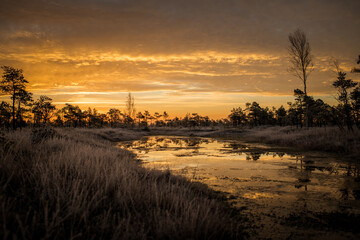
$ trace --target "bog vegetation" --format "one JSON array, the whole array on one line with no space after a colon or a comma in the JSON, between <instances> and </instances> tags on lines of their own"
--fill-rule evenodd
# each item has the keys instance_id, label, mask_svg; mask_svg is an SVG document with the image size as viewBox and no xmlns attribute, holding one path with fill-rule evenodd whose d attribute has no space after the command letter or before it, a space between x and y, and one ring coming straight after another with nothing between
<instances>
[{"instance_id":1,"label":"bog vegetation","mask_svg":"<svg viewBox=\"0 0 360 240\"><path fill-rule=\"evenodd\" d=\"M66 129L36 128L4 133L0 138L0 226L0 239L176 239L242 239L241 218L224 201L220 201L223 196L216 194L200 183L190 182L181 177L171 175L167 172L144 169L134 160L134 156L130 152L117 148L94 133L85 129L71 130ZM127 135L126 131L122 130L121 135Z\"/></svg>"}]
</instances>

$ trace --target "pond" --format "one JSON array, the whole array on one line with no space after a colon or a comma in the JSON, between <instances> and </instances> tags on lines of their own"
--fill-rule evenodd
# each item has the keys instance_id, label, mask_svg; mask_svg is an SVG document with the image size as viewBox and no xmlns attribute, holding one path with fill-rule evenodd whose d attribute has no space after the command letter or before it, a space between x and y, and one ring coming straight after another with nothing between
<instances>
[{"instance_id":1,"label":"pond","mask_svg":"<svg viewBox=\"0 0 360 240\"><path fill-rule=\"evenodd\" d=\"M120 147L128 149L134 152L147 168L168 169L174 174L185 176L192 181L199 181L206 184L215 190L225 192L232 203L242 209L252 224L250 235L254 238L275 238L279 239L292 238L325 238L354 239L359 238L360 231L357 225L360 218L360 178L359 165L320 153L310 153L290 152L282 148L276 148L260 144L250 144L239 141L192 137L162 136L143 137L136 141L119 143Z\"/></svg>"}]
</instances>

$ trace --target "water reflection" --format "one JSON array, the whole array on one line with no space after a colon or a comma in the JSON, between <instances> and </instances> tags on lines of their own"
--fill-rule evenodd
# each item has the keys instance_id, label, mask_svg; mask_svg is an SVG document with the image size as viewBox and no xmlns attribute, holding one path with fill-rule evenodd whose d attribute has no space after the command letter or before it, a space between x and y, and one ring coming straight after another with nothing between
<instances>
[{"instance_id":1,"label":"water reflection","mask_svg":"<svg viewBox=\"0 0 360 240\"><path fill-rule=\"evenodd\" d=\"M166 168L174 171L174 173L184 175L192 179L200 180L218 190L224 191L241 198L265 198L275 192L282 198L291 197L299 191L327 194L328 198L340 200L360 200L360 187L359 166L355 164L347 164L321 156L307 156L300 153L288 153L272 149L266 146L245 144L240 142L234 141L217 140L208 138L156 136L144 138L131 142L121 143L120 146L134 151L144 162L145 167Z\"/></svg>"},{"instance_id":2,"label":"water reflection","mask_svg":"<svg viewBox=\"0 0 360 240\"><path fill-rule=\"evenodd\" d=\"M261 218L259 225L269 227L269 231L283 227L275 224L281 217L288 219L292 216L312 212L320 213L346 210L360 215L360 169L358 164L342 161L333 157L320 154L304 154L297 152L287 152L257 144L247 144L236 141L219 140L208 138L178 137L158 136L145 138L131 142L120 143L120 147L134 151L143 162L146 168L169 169L175 174L179 174L195 181L201 181L214 189L228 193L229 199L239 206L243 206L256 218Z\"/></svg>"}]
</instances>

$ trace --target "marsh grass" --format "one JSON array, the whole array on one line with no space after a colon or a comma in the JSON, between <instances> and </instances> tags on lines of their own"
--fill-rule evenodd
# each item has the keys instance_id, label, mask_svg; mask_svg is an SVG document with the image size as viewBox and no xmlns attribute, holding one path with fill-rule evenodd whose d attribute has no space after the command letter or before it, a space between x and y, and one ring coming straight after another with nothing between
<instances>
[{"instance_id":1,"label":"marsh grass","mask_svg":"<svg viewBox=\"0 0 360 240\"><path fill-rule=\"evenodd\" d=\"M221 201L221 196L208 189L205 185L188 181L182 177L174 176L167 172L144 169L137 164L132 153L115 147L108 140L110 134L98 131L70 129L44 130L25 130L3 133L0 137L1 144L0 151L0 239L170 239L242 239L242 219L238 213L223 201ZM117 132L119 138L135 138L136 133ZM113 136L111 140L116 140Z\"/></svg>"},{"instance_id":2,"label":"marsh grass","mask_svg":"<svg viewBox=\"0 0 360 240\"><path fill-rule=\"evenodd\" d=\"M360 156L360 129L355 129L352 131L343 130L336 127L308 128L282 127L260 127L258 128L248 129L239 135L245 138L252 141L268 143L289 147L292 147L305 150L317 150L345 154L352 157L356 157Z\"/></svg>"}]
</instances>

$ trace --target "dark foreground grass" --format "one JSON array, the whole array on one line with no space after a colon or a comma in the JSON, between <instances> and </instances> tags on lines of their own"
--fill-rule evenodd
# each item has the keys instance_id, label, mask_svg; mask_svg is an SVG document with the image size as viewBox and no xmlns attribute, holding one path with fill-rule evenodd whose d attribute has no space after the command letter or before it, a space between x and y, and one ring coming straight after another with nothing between
<instances>
[{"instance_id":1,"label":"dark foreground grass","mask_svg":"<svg viewBox=\"0 0 360 240\"><path fill-rule=\"evenodd\" d=\"M97 137L89 131L83 131L74 129L50 131L25 129L21 131L3 133L0 138L0 239L7 239L239 239L243 238L242 231L242 219L236 210L232 209L215 193L202 184L190 182L181 177L173 176L168 172L152 171L140 167L134 160L134 155L127 151L116 148L108 141Z\"/></svg>"}]
</instances>

